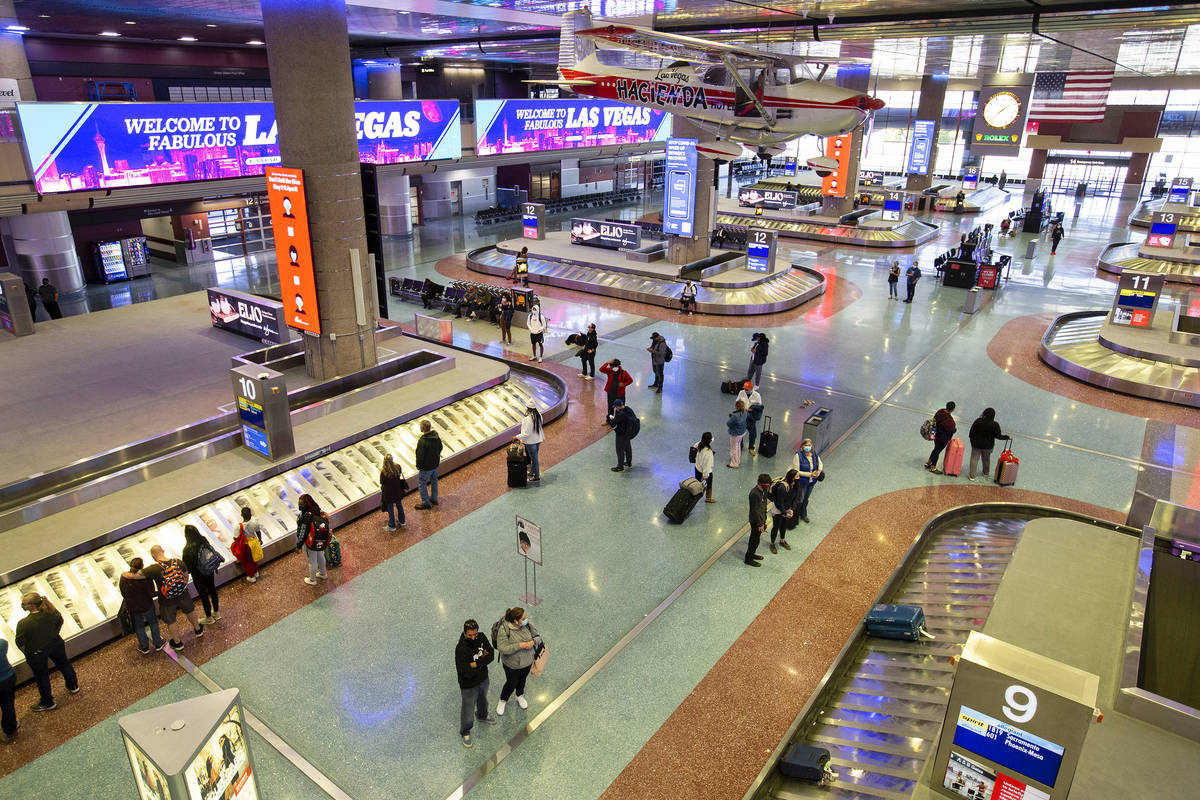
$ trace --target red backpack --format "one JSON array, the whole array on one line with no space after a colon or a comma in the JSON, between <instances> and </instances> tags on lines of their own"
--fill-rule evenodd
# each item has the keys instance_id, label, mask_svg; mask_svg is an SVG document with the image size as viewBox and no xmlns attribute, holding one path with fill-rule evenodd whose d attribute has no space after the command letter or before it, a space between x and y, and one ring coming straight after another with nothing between
<instances>
[{"instance_id":1,"label":"red backpack","mask_svg":"<svg viewBox=\"0 0 1200 800\"><path fill-rule=\"evenodd\" d=\"M308 549L315 551L322 551L326 549L330 540L331 534L328 517L323 513L318 516L311 517L309 531L305 540L305 544Z\"/></svg>"}]
</instances>

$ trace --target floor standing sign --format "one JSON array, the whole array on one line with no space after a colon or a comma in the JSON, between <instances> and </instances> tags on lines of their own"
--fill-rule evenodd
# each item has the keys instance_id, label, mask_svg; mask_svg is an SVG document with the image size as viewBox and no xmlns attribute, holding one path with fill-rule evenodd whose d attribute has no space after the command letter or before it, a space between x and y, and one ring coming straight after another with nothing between
<instances>
[{"instance_id":1,"label":"floor standing sign","mask_svg":"<svg viewBox=\"0 0 1200 800\"><path fill-rule=\"evenodd\" d=\"M0 329L17 336L28 335L34 333L34 323L29 307L22 278L13 273L3 272L0 275Z\"/></svg>"},{"instance_id":2,"label":"floor standing sign","mask_svg":"<svg viewBox=\"0 0 1200 800\"><path fill-rule=\"evenodd\" d=\"M905 191L885 191L882 214L882 219L890 221L899 221L902 217L905 200Z\"/></svg>"},{"instance_id":3,"label":"floor standing sign","mask_svg":"<svg viewBox=\"0 0 1200 800\"><path fill-rule=\"evenodd\" d=\"M773 230L756 228L752 228L748 230L747 245L746 270L754 272L769 273L773 271L775 259L776 235Z\"/></svg>"},{"instance_id":4,"label":"floor standing sign","mask_svg":"<svg viewBox=\"0 0 1200 800\"><path fill-rule=\"evenodd\" d=\"M522 203L523 239L545 240L545 218L546 212L544 204L536 203Z\"/></svg>"},{"instance_id":5,"label":"floor standing sign","mask_svg":"<svg viewBox=\"0 0 1200 800\"><path fill-rule=\"evenodd\" d=\"M293 454L295 450L287 389L283 374L259 365L250 364L232 368L231 374L244 447L272 461Z\"/></svg>"},{"instance_id":6,"label":"floor standing sign","mask_svg":"<svg viewBox=\"0 0 1200 800\"><path fill-rule=\"evenodd\" d=\"M931 788L941 797L992 800L1066 800L1089 727L1098 716L1095 708L1099 677L977 632L971 633L959 661L930 779Z\"/></svg>"},{"instance_id":7,"label":"floor standing sign","mask_svg":"<svg viewBox=\"0 0 1200 800\"><path fill-rule=\"evenodd\" d=\"M536 579L537 566L543 565L542 536L541 528L519 515L515 516L518 548L519 555L523 556L525 569L525 593L518 597L520 601L534 607L542 602L542 598L537 596ZM530 567L532 563L533 577L533 591L530 593Z\"/></svg>"},{"instance_id":8,"label":"floor standing sign","mask_svg":"<svg viewBox=\"0 0 1200 800\"><path fill-rule=\"evenodd\" d=\"M694 238L694 212L696 188L697 155L696 150L697 140L686 138L668 138L665 151L666 191L664 197L663 231L667 234Z\"/></svg>"},{"instance_id":9,"label":"floor standing sign","mask_svg":"<svg viewBox=\"0 0 1200 800\"><path fill-rule=\"evenodd\" d=\"M275 244L276 257L286 324L290 327L315 334L320 334L314 270L308 222L302 170L267 166L265 173Z\"/></svg>"}]
</instances>

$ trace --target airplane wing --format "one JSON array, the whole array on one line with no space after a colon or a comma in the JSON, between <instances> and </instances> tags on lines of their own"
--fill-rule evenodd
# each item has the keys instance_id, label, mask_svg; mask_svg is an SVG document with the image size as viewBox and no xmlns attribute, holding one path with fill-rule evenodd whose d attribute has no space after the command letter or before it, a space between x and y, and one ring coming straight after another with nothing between
<instances>
[{"instance_id":1,"label":"airplane wing","mask_svg":"<svg viewBox=\"0 0 1200 800\"><path fill-rule=\"evenodd\" d=\"M598 46L623 49L674 60L711 65L723 65L726 58L732 59L739 67L772 65L789 68L805 59L750 48L718 43L699 38L661 32L635 26L621 25L606 25L576 32L575 36L583 36L595 40Z\"/></svg>"}]
</instances>

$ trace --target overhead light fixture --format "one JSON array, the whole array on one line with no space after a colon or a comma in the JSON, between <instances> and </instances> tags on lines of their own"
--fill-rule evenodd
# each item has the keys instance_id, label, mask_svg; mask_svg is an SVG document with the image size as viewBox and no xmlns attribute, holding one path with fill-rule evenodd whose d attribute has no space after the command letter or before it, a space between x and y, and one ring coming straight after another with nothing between
<instances>
[{"instance_id":1,"label":"overhead light fixture","mask_svg":"<svg viewBox=\"0 0 1200 800\"><path fill-rule=\"evenodd\" d=\"M16 24L6 26L5 30L16 32L25 32L31 30L26 26Z\"/></svg>"},{"instance_id":2,"label":"overhead light fixture","mask_svg":"<svg viewBox=\"0 0 1200 800\"><path fill-rule=\"evenodd\" d=\"M99 36L112 37L118 37L122 35L118 33L111 31L103 31L98 34Z\"/></svg>"},{"instance_id":3,"label":"overhead light fixture","mask_svg":"<svg viewBox=\"0 0 1200 800\"><path fill-rule=\"evenodd\" d=\"M124 24L129 25L135 25L138 23L135 21L125 21Z\"/></svg>"},{"instance_id":4,"label":"overhead light fixture","mask_svg":"<svg viewBox=\"0 0 1200 800\"><path fill-rule=\"evenodd\" d=\"M378 35L389 35L389 31L378 31Z\"/></svg>"},{"instance_id":5,"label":"overhead light fixture","mask_svg":"<svg viewBox=\"0 0 1200 800\"><path fill-rule=\"evenodd\" d=\"M254 39L256 40L250 40L245 43L248 45L260 46L264 44L262 41Z\"/></svg>"},{"instance_id":6,"label":"overhead light fixture","mask_svg":"<svg viewBox=\"0 0 1200 800\"><path fill-rule=\"evenodd\" d=\"M219 26L215 24L206 24L206 27L211 28L216 28Z\"/></svg>"},{"instance_id":7,"label":"overhead light fixture","mask_svg":"<svg viewBox=\"0 0 1200 800\"><path fill-rule=\"evenodd\" d=\"M188 36L181 36L177 41L186 42L193 42L198 41L196 37Z\"/></svg>"}]
</instances>

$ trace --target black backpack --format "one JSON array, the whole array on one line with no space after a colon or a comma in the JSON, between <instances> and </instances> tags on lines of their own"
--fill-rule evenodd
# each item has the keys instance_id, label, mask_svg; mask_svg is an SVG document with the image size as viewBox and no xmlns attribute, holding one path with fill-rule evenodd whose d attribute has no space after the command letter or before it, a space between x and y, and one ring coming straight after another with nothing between
<instances>
[{"instance_id":1,"label":"black backpack","mask_svg":"<svg viewBox=\"0 0 1200 800\"><path fill-rule=\"evenodd\" d=\"M697 459L698 453L698 449L695 445L691 445L689 449L689 463L695 464Z\"/></svg>"},{"instance_id":2,"label":"black backpack","mask_svg":"<svg viewBox=\"0 0 1200 800\"><path fill-rule=\"evenodd\" d=\"M640 431L640 420L634 412L627 407L623 410L627 417L627 438L631 440L637 436Z\"/></svg>"},{"instance_id":3,"label":"black backpack","mask_svg":"<svg viewBox=\"0 0 1200 800\"><path fill-rule=\"evenodd\" d=\"M673 356L673 352L669 345L664 345L665 349L664 362L667 363L671 362Z\"/></svg>"},{"instance_id":4,"label":"black backpack","mask_svg":"<svg viewBox=\"0 0 1200 800\"><path fill-rule=\"evenodd\" d=\"M313 518L310 522L310 528L305 540L305 544L308 549L315 551L321 551L325 550L329 543L331 536L328 517L323 514Z\"/></svg>"}]
</instances>

